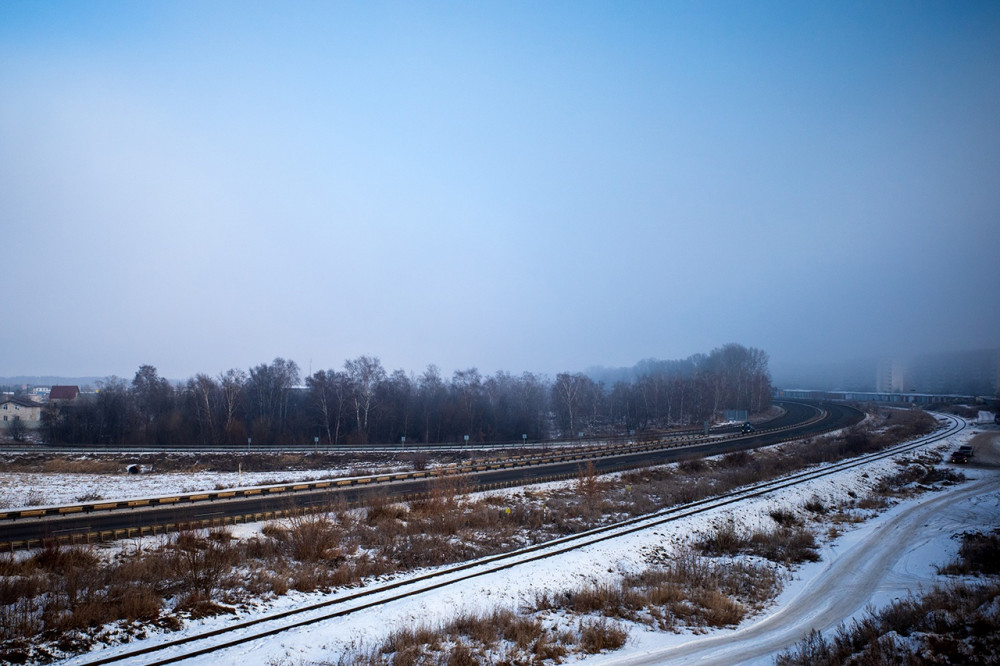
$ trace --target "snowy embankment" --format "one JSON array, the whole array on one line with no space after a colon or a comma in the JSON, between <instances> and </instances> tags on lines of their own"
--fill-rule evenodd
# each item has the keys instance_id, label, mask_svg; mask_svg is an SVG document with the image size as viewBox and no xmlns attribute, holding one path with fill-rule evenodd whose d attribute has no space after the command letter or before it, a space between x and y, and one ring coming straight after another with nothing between
<instances>
[{"instance_id":1,"label":"snowy embankment","mask_svg":"<svg viewBox=\"0 0 1000 666\"><path fill-rule=\"evenodd\" d=\"M827 629L863 612L867 604L878 605L941 581L934 568L953 558L958 546L953 534L972 529L994 529L1000 510L1000 472L993 469L966 469L970 481L910 498L859 525L838 525L841 536L824 538L820 562L799 566L788 574L783 593L762 615L748 619L736 628L665 633L626 623L631 636L624 649L588 658L596 663L637 664L682 663L771 663L772 655L804 637L810 629ZM333 661L380 643L392 630L448 621L460 612L505 608L517 610L530 606L539 592L577 589L586 584L608 582L648 569L652 557L681 550L729 519L749 529L766 523L771 510L791 511L808 518L802 506L818 500L828 506L840 506L872 492L879 478L899 470L896 461L882 461L766 496L590 546L583 549L456 584L215 654L188 661L193 664L303 664ZM293 593L267 605L266 614L325 599L323 595ZM225 625L227 617L190 623L182 632L194 634ZM929 448L950 449L969 441L970 434L962 433ZM122 651L131 651L140 645L133 643ZM86 663L85 657L67 663Z\"/></svg>"},{"instance_id":2,"label":"snowy embankment","mask_svg":"<svg viewBox=\"0 0 1000 666\"><path fill-rule=\"evenodd\" d=\"M14 472L0 473L0 510L43 505L47 506L73 504L101 500L121 500L173 495L203 491L286 483L292 480L299 482L342 477L354 472L354 468L330 468L332 469L273 472L181 472L129 474L124 472L116 474L53 473L45 472Z\"/></svg>"},{"instance_id":3,"label":"snowy embankment","mask_svg":"<svg viewBox=\"0 0 1000 666\"><path fill-rule=\"evenodd\" d=\"M716 630L705 636L685 636L666 639L661 636L643 636L628 650L613 656L594 659L594 663L636 666L670 663L726 666L732 664L771 664L775 654L793 646L814 630L828 633L868 612L946 581L936 570L955 556L959 545L955 535L970 530L995 530L1000 509L1000 472L990 470L971 474L968 482L906 501L822 547L820 562L803 565L769 612L745 622L736 630Z\"/></svg>"}]
</instances>

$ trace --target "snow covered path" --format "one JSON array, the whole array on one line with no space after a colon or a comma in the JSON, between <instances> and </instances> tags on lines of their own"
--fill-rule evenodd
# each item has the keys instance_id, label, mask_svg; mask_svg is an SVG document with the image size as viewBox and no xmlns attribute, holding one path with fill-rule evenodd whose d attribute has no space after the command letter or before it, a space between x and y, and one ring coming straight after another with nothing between
<instances>
[{"instance_id":1,"label":"snow covered path","mask_svg":"<svg viewBox=\"0 0 1000 666\"><path fill-rule=\"evenodd\" d=\"M801 583L777 600L777 611L738 630L709 637L696 635L683 644L658 649L654 648L596 659L592 663L636 666L668 663L728 666L734 664L771 664L774 654L792 646L814 629L826 632L855 617L862 617L867 606L878 607L942 580L935 574L934 565L945 564L945 543L955 534L971 529L995 526L1000 514L1000 472L982 469L980 479L904 503L840 539L822 553L823 561L803 568Z\"/></svg>"}]
</instances>

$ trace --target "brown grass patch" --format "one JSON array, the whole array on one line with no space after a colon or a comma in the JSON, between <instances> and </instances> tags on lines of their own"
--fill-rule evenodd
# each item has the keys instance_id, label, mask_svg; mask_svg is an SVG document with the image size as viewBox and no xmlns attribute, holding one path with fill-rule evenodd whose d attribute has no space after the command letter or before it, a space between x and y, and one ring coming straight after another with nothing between
<instances>
[{"instance_id":1,"label":"brown grass patch","mask_svg":"<svg viewBox=\"0 0 1000 666\"><path fill-rule=\"evenodd\" d=\"M1000 530L996 530L991 533L969 532L962 535L962 540L956 560L938 569L939 573L950 575L1000 575Z\"/></svg>"},{"instance_id":2,"label":"brown grass patch","mask_svg":"<svg viewBox=\"0 0 1000 666\"><path fill-rule=\"evenodd\" d=\"M797 525L781 524L774 530L758 530L748 533L741 533L732 521L727 521L695 543L695 547L705 555L714 556L756 555L775 562L790 564L819 561L818 548L814 532Z\"/></svg>"},{"instance_id":3,"label":"brown grass patch","mask_svg":"<svg viewBox=\"0 0 1000 666\"><path fill-rule=\"evenodd\" d=\"M475 501L466 496L469 481L457 476L443 476L428 495L407 505L377 496L361 507L334 506L327 512L266 525L261 536L240 541L227 532L187 533L121 555L110 562L95 561L94 553L51 550L19 562L0 558L0 598L10 600L0 608L9 639L3 646L13 646L17 636L35 635L58 626L87 626L95 622L110 623L160 614L156 622L167 622L165 598L188 598L226 606L255 595L282 595L292 588L307 591L358 584L366 578L418 567L438 565L494 554L674 505L718 494L747 483L772 478L807 465L887 446L892 437L923 427L919 413L893 413L884 433L857 428L843 435L744 454L728 454L716 460L692 459L673 467L646 468L623 474L621 482L609 484L585 467L563 491L524 491L518 499L492 497ZM669 626L673 623L728 622L736 615L733 604L696 587L685 592L686 577L711 578L682 562L675 565L677 579L657 584L627 581L618 589L597 590L593 603L580 598L579 604L614 610L604 617L633 616L646 623ZM159 472L192 470L243 471L282 470L290 480L299 468L348 467L354 459L338 454L184 455L158 454L140 457L142 464ZM715 536L714 552L766 552L777 561L809 559L792 551L812 547L793 515L771 515L780 528L776 534L739 535L734 528ZM139 457L95 456L91 457L23 456L2 460L0 467L82 472L122 468ZM910 466L925 472L901 470L901 478L887 484L949 482L920 461ZM558 654L570 643L553 632L536 635L531 649ZM754 594L731 579L727 588L715 587L724 597L750 608ZM376 454L365 460L368 466L415 465L417 461Z\"/></svg>"},{"instance_id":4,"label":"brown grass patch","mask_svg":"<svg viewBox=\"0 0 1000 666\"><path fill-rule=\"evenodd\" d=\"M451 621L434 626L424 625L395 631L373 649L341 659L339 664L439 664L456 665L490 663L521 664L553 662L558 663L571 652L590 654L617 649L626 643L628 633L622 626L605 618L582 618L573 630L546 627L538 618L508 610L499 609L484 613L463 613Z\"/></svg>"},{"instance_id":5,"label":"brown grass patch","mask_svg":"<svg viewBox=\"0 0 1000 666\"><path fill-rule=\"evenodd\" d=\"M673 557L662 556L658 564L639 574L625 577L619 581L588 586L553 594L545 592L537 594L532 607L535 611L559 610L580 615L600 615L609 618L633 621L664 629L673 629L680 625L695 627L714 627L731 626L740 622L751 609L760 607L780 590L781 581L773 567L754 564L744 561L716 562L689 552Z\"/></svg>"},{"instance_id":6,"label":"brown grass patch","mask_svg":"<svg viewBox=\"0 0 1000 666\"><path fill-rule=\"evenodd\" d=\"M588 654L596 654L608 650L614 650L623 646L628 638L628 633L621 625L609 622L606 618L600 619L584 619L580 621L579 629L581 650Z\"/></svg>"},{"instance_id":7,"label":"brown grass patch","mask_svg":"<svg viewBox=\"0 0 1000 666\"><path fill-rule=\"evenodd\" d=\"M980 585L956 584L935 588L920 598L912 596L898 601L847 626L842 626L828 638L815 631L792 649L777 656L776 663L780 666L831 666L848 663L877 665L923 663L960 664L993 664L1000 650L1000 584L996 580Z\"/></svg>"}]
</instances>

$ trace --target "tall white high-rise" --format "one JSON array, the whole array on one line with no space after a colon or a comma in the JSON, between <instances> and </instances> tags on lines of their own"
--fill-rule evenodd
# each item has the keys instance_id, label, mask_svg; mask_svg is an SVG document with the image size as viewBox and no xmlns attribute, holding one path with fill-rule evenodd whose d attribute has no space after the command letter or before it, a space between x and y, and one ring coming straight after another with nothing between
<instances>
[{"instance_id":1,"label":"tall white high-rise","mask_svg":"<svg viewBox=\"0 0 1000 666\"><path fill-rule=\"evenodd\" d=\"M902 362L896 359L885 359L880 361L877 368L876 389L878 392L889 393L898 393L906 391L906 373L905 368Z\"/></svg>"}]
</instances>

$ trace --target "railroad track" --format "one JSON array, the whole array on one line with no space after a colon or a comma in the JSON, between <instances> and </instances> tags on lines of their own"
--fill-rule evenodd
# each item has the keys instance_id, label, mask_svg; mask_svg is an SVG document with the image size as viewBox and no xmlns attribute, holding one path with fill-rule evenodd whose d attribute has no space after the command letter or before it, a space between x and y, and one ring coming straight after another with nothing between
<instances>
[{"instance_id":1,"label":"railroad track","mask_svg":"<svg viewBox=\"0 0 1000 666\"><path fill-rule=\"evenodd\" d=\"M96 666L132 660L150 666L174 663L216 652L273 636L293 629L331 620L412 596L558 555L756 497L767 495L803 483L913 451L956 434L967 427L967 421L944 414L947 425L930 435L877 452L753 485L714 497L668 508L651 514L513 551L439 569L433 572L359 591L299 608L233 624L223 628L87 661L72 660L73 666Z\"/></svg>"},{"instance_id":2,"label":"railroad track","mask_svg":"<svg viewBox=\"0 0 1000 666\"><path fill-rule=\"evenodd\" d=\"M426 470L365 475L296 483L288 483L152 497L92 502L77 504L30 507L0 511L0 520L56 517L82 513L102 512L251 498L263 496L273 497L317 490L332 490L372 484L380 484L527 466L652 451L708 442L717 442L746 438L742 433L717 434L708 436L687 433L679 435L662 437L649 440L605 443L494 458L486 458L463 463L452 463ZM786 426L761 430L758 434L767 434L802 428L819 422L826 413L820 411L807 421Z\"/></svg>"},{"instance_id":3,"label":"railroad track","mask_svg":"<svg viewBox=\"0 0 1000 666\"><path fill-rule=\"evenodd\" d=\"M329 503L332 493L339 493L349 504L375 491L398 496L415 496L429 491L436 478L467 474L479 491L575 477L578 465L592 460L601 473L632 468L651 462L665 462L665 453L690 447L692 454L715 454L725 449L746 448L802 437L814 430L834 427L828 410L805 403L785 402L797 411L794 423L762 429L749 436L739 433L694 437L689 434L659 438L653 441L618 443L472 461L424 470L182 494L168 496L0 511L0 552L36 548L51 542L63 545L80 545L173 532L183 529L199 529L274 519L303 511L316 510ZM197 517L211 506L212 518Z\"/></svg>"}]
</instances>

